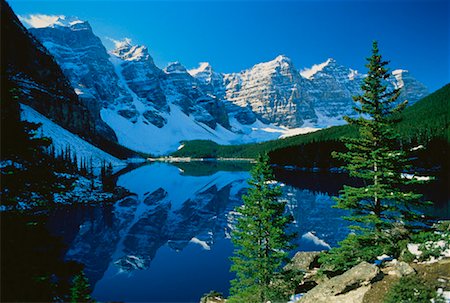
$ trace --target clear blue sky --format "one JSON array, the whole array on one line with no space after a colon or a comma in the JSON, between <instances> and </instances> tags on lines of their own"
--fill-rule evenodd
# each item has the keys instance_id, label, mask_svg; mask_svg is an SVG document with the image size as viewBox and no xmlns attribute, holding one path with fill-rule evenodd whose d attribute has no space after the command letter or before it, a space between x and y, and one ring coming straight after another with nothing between
<instances>
[{"instance_id":1,"label":"clear blue sky","mask_svg":"<svg viewBox=\"0 0 450 303\"><path fill-rule=\"evenodd\" d=\"M391 60L390 69L402 68L408 70L432 91L450 82L450 33L450 5L448 0L434 1L425 0L419 1L396 0L332 1L195 1L82 1L36 1L10 0L9 2L16 13L21 15L34 14L52 14L74 16L90 22L96 34L105 41L106 37L117 39L128 37L135 43L147 45L158 66L163 67L170 61L179 61L188 68L196 67L200 61L209 61L215 70L221 72L238 72L260 62L270 60L280 54L284 54L291 58L298 70L324 61L329 57L334 57L341 64L365 72L365 59L370 53L371 41L375 39L379 41L381 51L385 58Z\"/></svg>"}]
</instances>

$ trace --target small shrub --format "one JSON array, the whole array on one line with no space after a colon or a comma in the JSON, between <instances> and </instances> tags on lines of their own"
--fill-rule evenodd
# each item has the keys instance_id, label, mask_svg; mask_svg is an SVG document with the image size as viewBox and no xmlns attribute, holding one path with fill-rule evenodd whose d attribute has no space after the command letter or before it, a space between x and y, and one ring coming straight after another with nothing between
<instances>
[{"instance_id":1,"label":"small shrub","mask_svg":"<svg viewBox=\"0 0 450 303\"><path fill-rule=\"evenodd\" d=\"M394 284L388 292L385 298L384 303L429 303L433 299L435 303L441 303L445 302L443 298L437 293L435 288L416 275L403 276L396 284Z\"/></svg>"},{"instance_id":2,"label":"small shrub","mask_svg":"<svg viewBox=\"0 0 450 303\"><path fill-rule=\"evenodd\" d=\"M299 270L289 269L279 273L275 273L272 279L268 293L268 296L271 302L287 302L291 295L295 294L296 290L301 283L304 276L304 272Z\"/></svg>"},{"instance_id":3,"label":"small shrub","mask_svg":"<svg viewBox=\"0 0 450 303\"><path fill-rule=\"evenodd\" d=\"M345 239L339 243L339 247L332 248L330 251L322 253L319 258L319 262L321 265L321 270L324 272L333 273L332 275L341 273L364 261L368 262L372 262L380 255L386 254L395 258L399 256L402 250L405 250L407 241L402 238L407 236L403 235L398 235L398 237L392 237L392 235L386 232L382 233L371 232L373 233L359 234L361 235L351 234Z\"/></svg>"},{"instance_id":4,"label":"small shrub","mask_svg":"<svg viewBox=\"0 0 450 303\"><path fill-rule=\"evenodd\" d=\"M414 261L416 257L415 255L410 252L410 251L406 249L407 250L404 250L401 256L401 260L407 263L410 263Z\"/></svg>"}]
</instances>

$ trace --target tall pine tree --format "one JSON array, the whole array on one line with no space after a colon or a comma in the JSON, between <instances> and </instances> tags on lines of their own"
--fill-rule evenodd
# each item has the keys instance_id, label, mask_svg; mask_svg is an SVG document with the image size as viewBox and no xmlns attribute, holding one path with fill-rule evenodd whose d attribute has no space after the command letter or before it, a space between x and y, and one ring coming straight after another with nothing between
<instances>
[{"instance_id":1,"label":"tall pine tree","mask_svg":"<svg viewBox=\"0 0 450 303\"><path fill-rule=\"evenodd\" d=\"M287 227L292 221L292 217L285 214L285 202L278 201L282 190L273 182L274 178L266 156L259 156L251 172L250 187L247 194L243 196L243 205L237 208L239 216L234 230L232 234L232 241L235 247L231 270L236 272L236 278L231 281L232 286L230 290L231 296L229 302L251 303L260 302L265 302L271 298L271 281L275 273L279 271L282 265L287 259L288 252L292 247L290 243L293 236L286 232Z\"/></svg>"},{"instance_id":2,"label":"tall pine tree","mask_svg":"<svg viewBox=\"0 0 450 303\"><path fill-rule=\"evenodd\" d=\"M345 139L347 152L333 154L338 158L343 160L347 163L345 167L351 176L362 179L365 185L361 187L344 186L340 196L337 200L337 207L350 210L351 214L348 219L362 224L365 229L378 231L385 227L389 227L393 222L400 222L406 225L418 219L418 214L415 208L420 202L421 195L405 190L405 185L416 182L416 180L405 178L404 172L408 169L406 153L398 147L397 136L393 131L393 125L398 122L398 115L406 105L407 101L400 103L396 102L400 94L400 88L388 89L387 80L390 76L387 66L388 62L383 60L379 52L377 41L373 42L372 55L367 60L368 73L362 86L363 94L353 97L354 101L360 104L354 109L360 114L358 118L343 117L349 124L358 125L361 135L356 139Z\"/></svg>"}]
</instances>

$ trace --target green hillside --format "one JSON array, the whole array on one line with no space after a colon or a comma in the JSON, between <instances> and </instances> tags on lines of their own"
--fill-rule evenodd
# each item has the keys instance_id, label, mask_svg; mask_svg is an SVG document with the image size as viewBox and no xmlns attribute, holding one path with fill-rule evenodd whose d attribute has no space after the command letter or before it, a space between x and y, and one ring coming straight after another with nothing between
<instances>
[{"instance_id":1,"label":"green hillside","mask_svg":"<svg viewBox=\"0 0 450 303\"><path fill-rule=\"evenodd\" d=\"M233 145L226 146L217 144L211 141L201 140L187 141L184 148L171 154L174 156L186 156L200 158L232 157L239 158L254 158L260 153L267 153L291 147L300 146L304 145L304 148L310 149L319 142L328 142L330 147L334 144L339 145L338 140L343 137L353 137L358 136L358 132L355 127L348 125L343 125L325 129L312 133L276 140L255 144ZM401 116L402 120L397 126L398 131L401 136L402 142L407 144L420 143L425 143L434 138L440 138L450 142L449 122L450 110L449 104L450 98L450 83L440 89L417 102L413 105L405 109Z\"/></svg>"}]
</instances>

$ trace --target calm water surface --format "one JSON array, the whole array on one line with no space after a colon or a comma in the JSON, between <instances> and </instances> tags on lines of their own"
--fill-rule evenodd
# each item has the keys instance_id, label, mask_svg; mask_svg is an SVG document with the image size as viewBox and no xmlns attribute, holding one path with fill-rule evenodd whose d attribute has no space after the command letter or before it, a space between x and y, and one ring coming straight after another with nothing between
<instances>
[{"instance_id":1,"label":"calm water surface","mask_svg":"<svg viewBox=\"0 0 450 303\"><path fill-rule=\"evenodd\" d=\"M213 289L227 294L230 280L234 276L229 272L230 264L228 259L233 248L229 238L234 217L233 209L241 203L241 195L246 192L249 165L206 163L186 163L176 165L156 163L136 168L120 175L117 179L117 184L128 189L134 195L108 206L75 206L59 208L51 213L47 226L51 234L62 237L67 247L64 253L64 260L81 262L93 288L93 297L99 301L146 302L199 302L200 297ZM308 173L276 169L276 179L282 183L284 200L288 203L287 209L295 218L294 230L300 235L295 243L299 250L323 250L334 246L348 234L347 222L340 218L346 213L333 207L332 195L337 195L343 184L349 182L344 175L332 174ZM448 197L444 194L435 211L442 217L448 217Z\"/></svg>"}]
</instances>

